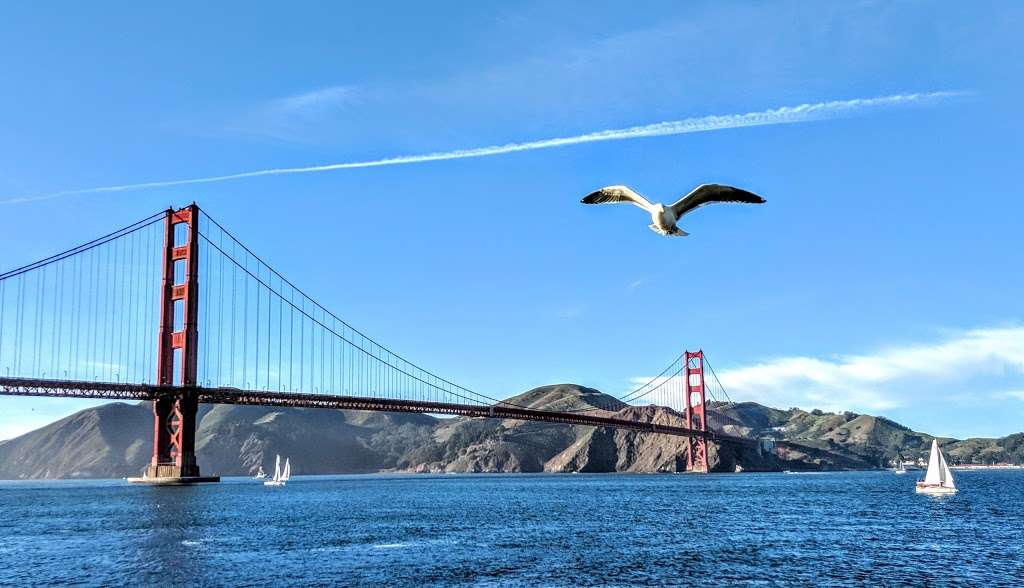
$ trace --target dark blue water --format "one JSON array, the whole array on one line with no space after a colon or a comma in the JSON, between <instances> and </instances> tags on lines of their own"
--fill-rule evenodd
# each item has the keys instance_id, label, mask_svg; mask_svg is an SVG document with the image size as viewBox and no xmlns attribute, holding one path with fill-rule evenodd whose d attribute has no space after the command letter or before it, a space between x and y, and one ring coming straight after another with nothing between
<instances>
[{"instance_id":1,"label":"dark blue water","mask_svg":"<svg viewBox=\"0 0 1024 588\"><path fill-rule=\"evenodd\" d=\"M591 475L351 476L294 479L286 488L268 488L248 480L229 480L218 485L176 488L133 487L120 482L0 482L0 584L79 583L89 585L576 585L749 584L771 585L1021 585L1024 574L1024 471L959 472L960 494L937 499L913 493L915 473L902 476L885 473L694 475Z\"/></svg>"}]
</instances>

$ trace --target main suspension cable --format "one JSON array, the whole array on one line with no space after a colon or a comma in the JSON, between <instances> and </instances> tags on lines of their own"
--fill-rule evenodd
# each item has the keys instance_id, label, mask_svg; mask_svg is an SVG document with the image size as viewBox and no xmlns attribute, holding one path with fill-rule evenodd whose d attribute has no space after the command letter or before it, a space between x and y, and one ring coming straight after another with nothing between
<instances>
[{"instance_id":1,"label":"main suspension cable","mask_svg":"<svg viewBox=\"0 0 1024 588\"><path fill-rule=\"evenodd\" d=\"M87 251L111 241L142 229L160 220L167 212L162 211L151 216L98 238L51 256L8 271L0 274L0 280L16 277L33 270L55 263L73 255Z\"/></svg>"}]
</instances>

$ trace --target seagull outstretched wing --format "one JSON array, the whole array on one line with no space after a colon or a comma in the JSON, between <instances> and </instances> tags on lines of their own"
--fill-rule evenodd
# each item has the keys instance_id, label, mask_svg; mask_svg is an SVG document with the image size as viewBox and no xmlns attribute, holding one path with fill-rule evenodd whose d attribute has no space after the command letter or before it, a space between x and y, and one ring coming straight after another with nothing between
<instances>
[{"instance_id":1,"label":"seagull outstretched wing","mask_svg":"<svg viewBox=\"0 0 1024 588\"><path fill-rule=\"evenodd\" d=\"M677 219L697 208L711 203L722 202L732 202L756 204L764 203L765 199L753 193L734 187L716 184L702 184L675 203L670 206Z\"/></svg>"},{"instance_id":2,"label":"seagull outstretched wing","mask_svg":"<svg viewBox=\"0 0 1024 588\"><path fill-rule=\"evenodd\" d=\"M580 203L591 204L631 203L649 212L653 206L647 199L626 186L617 185L605 187L589 194L582 199Z\"/></svg>"}]
</instances>

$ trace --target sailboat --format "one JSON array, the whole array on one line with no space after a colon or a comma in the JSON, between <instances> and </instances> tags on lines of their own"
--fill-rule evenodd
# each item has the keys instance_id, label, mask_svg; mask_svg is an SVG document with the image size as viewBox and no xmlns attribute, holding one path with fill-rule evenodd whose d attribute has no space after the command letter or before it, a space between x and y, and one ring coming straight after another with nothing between
<instances>
[{"instance_id":1,"label":"sailboat","mask_svg":"<svg viewBox=\"0 0 1024 588\"><path fill-rule=\"evenodd\" d=\"M897 465L894 471L895 474L906 474L907 470L906 471L905 465L901 458L897 458Z\"/></svg>"},{"instance_id":2,"label":"sailboat","mask_svg":"<svg viewBox=\"0 0 1024 588\"><path fill-rule=\"evenodd\" d=\"M254 479L259 480L265 479L266 478L266 474L262 467L260 465L257 473L254 477Z\"/></svg>"},{"instance_id":3,"label":"sailboat","mask_svg":"<svg viewBox=\"0 0 1024 588\"><path fill-rule=\"evenodd\" d=\"M916 492L920 493L935 494L952 494L957 492L952 474L938 446L937 441L933 439L927 473L924 481L918 481L916 485Z\"/></svg>"},{"instance_id":4,"label":"sailboat","mask_svg":"<svg viewBox=\"0 0 1024 588\"><path fill-rule=\"evenodd\" d=\"M272 479L264 481L264 485L269 486L284 486L290 478L290 460L286 458L284 469L281 468L280 455L276 456L274 477Z\"/></svg>"}]
</instances>

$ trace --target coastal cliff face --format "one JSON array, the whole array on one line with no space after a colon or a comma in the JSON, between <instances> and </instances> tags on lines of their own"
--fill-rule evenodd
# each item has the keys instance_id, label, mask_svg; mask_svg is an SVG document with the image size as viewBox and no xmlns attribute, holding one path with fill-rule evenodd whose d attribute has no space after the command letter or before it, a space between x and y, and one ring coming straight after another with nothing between
<instances>
[{"instance_id":1,"label":"coastal cliff face","mask_svg":"<svg viewBox=\"0 0 1024 588\"><path fill-rule=\"evenodd\" d=\"M220 405L200 407L197 448L202 471L222 475L252 475L260 466L271 470L275 454L291 456L295 474L384 472L685 472L688 447L684 438L631 431L526 421L434 417L419 414L254 407ZM870 468L886 465L898 455L909 461L925 457L932 438L888 420L867 415L778 410L753 403L711 404L709 415L731 435L790 440L797 445L781 455L733 445L709 445L709 461L713 471ZM87 409L15 439L0 442L0 479L60 478L114 478L138 474L149 460L152 422L149 404L114 403ZM616 405L612 398L594 389L567 384L536 388L507 401L517 405L550 410L577 410ZM951 461L1024 461L1024 433L1000 439L939 440ZM662 406L623 406L618 412L602 411L595 413L681 427L683 415Z\"/></svg>"}]
</instances>

